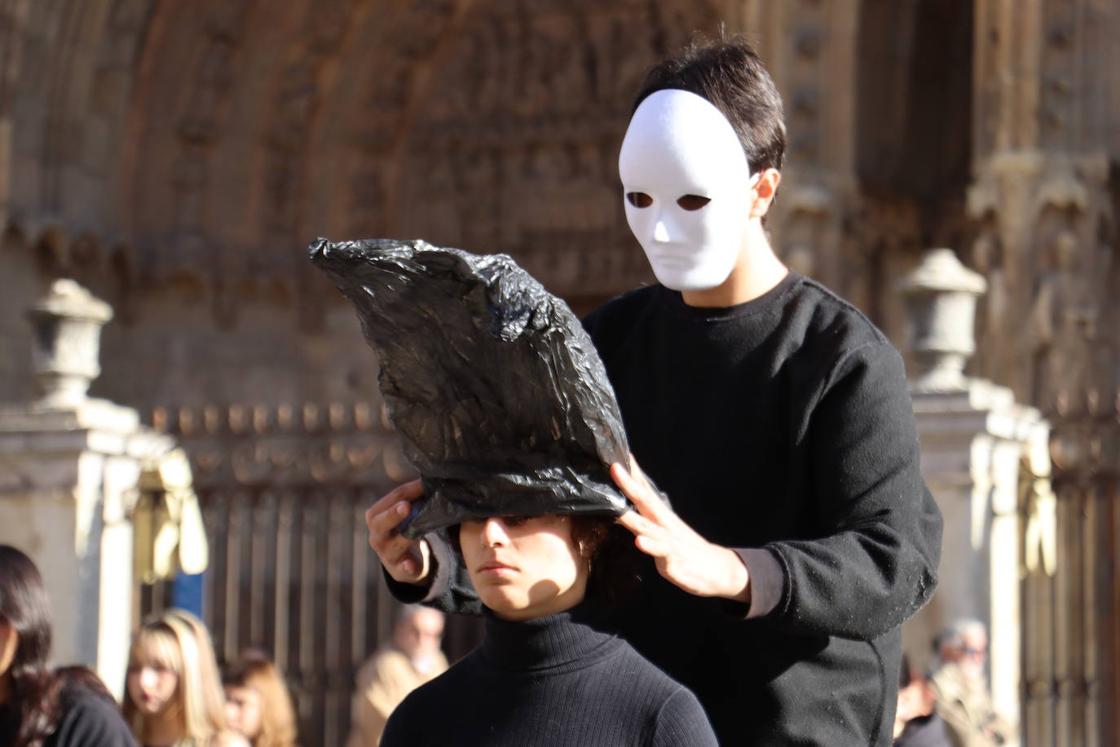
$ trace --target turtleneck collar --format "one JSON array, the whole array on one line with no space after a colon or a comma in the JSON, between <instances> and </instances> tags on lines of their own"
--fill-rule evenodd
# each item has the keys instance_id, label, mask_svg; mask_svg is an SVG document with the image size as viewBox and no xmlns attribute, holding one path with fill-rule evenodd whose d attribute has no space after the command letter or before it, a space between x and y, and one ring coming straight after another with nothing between
<instances>
[{"instance_id":1,"label":"turtleneck collar","mask_svg":"<svg viewBox=\"0 0 1120 747\"><path fill-rule=\"evenodd\" d=\"M499 618L485 609L486 634L480 649L484 662L494 668L511 671L532 671L579 666L581 662L606 655L623 643L614 634L602 632L607 617L597 606L589 602L584 602L569 610L553 615L526 621L510 621Z\"/></svg>"}]
</instances>

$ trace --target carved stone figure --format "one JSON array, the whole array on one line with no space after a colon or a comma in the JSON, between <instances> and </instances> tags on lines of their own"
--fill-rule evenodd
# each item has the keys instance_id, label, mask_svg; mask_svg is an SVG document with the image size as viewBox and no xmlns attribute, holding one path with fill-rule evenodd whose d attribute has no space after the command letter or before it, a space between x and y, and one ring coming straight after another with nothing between
<instances>
[{"instance_id":1,"label":"carved stone figure","mask_svg":"<svg viewBox=\"0 0 1120 747\"><path fill-rule=\"evenodd\" d=\"M1047 247L1046 268L1040 276L1031 306L1029 336L1035 367L1034 392L1043 405L1050 405L1061 391L1076 391L1081 388L1088 373L1087 347L1095 332L1096 313L1087 292L1087 286L1081 274L1078 258L1079 244L1072 230L1062 229Z\"/></svg>"}]
</instances>

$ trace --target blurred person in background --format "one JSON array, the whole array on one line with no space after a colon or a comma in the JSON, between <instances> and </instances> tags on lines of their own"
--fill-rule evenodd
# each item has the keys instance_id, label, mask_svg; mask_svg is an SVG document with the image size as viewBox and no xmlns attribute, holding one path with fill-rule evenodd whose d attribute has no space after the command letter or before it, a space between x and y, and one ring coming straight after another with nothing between
<instances>
[{"instance_id":1,"label":"blurred person in background","mask_svg":"<svg viewBox=\"0 0 1120 747\"><path fill-rule=\"evenodd\" d=\"M245 737L253 747L295 747L297 728L292 703L287 686L278 669L262 651L250 650L243 653L237 661L226 668L222 679L225 691L227 721L230 728Z\"/></svg>"},{"instance_id":2,"label":"blurred person in background","mask_svg":"<svg viewBox=\"0 0 1120 747\"><path fill-rule=\"evenodd\" d=\"M434 609L417 605L407 605L400 610L394 628L391 642L379 648L359 671L356 677L356 690L352 703L352 726L347 747L368 747L379 744L382 732L391 713L414 689L438 676L448 669L448 662L440 647L445 624L444 614Z\"/></svg>"},{"instance_id":3,"label":"blurred person in background","mask_svg":"<svg viewBox=\"0 0 1120 747\"><path fill-rule=\"evenodd\" d=\"M904 653L900 670L899 692L895 718L893 747L951 747L945 728L945 724L936 712L936 699L928 680L912 668L908 657Z\"/></svg>"},{"instance_id":4,"label":"blurred person in background","mask_svg":"<svg viewBox=\"0 0 1120 747\"><path fill-rule=\"evenodd\" d=\"M14 547L0 544L0 745L7 747L135 747L136 743L119 713L116 703L96 675L82 667L69 667L51 671L47 666L52 636L47 594L39 571L29 557Z\"/></svg>"},{"instance_id":5,"label":"blurred person in background","mask_svg":"<svg viewBox=\"0 0 1120 747\"><path fill-rule=\"evenodd\" d=\"M144 623L134 637L129 656L124 715L138 741L145 747L249 747L244 738L228 728L222 688L210 638L205 626L190 612L172 609Z\"/></svg>"},{"instance_id":6,"label":"blurred person in background","mask_svg":"<svg viewBox=\"0 0 1120 747\"><path fill-rule=\"evenodd\" d=\"M986 676L988 638L984 623L973 619L963 619L957 621L940 634L935 641L937 660L931 679L931 684L937 700L937 711L946 723L951 743L956 747L989 747L1007 743L1011 734L1010 726L994 711Z\"/></svg>"}]
</instances>

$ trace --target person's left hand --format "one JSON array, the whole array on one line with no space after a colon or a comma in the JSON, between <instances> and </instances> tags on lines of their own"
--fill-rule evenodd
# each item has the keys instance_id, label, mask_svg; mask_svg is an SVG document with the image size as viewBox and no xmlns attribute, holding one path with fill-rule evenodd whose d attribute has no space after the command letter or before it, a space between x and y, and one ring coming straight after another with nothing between
<instances>
[{"instance_id":1,"label":"person's left hand","mask_svg":"<svg viewBox=\"0 0 1120 747\"><path fill-rule=\"evenodd\" d=\"M637 510L629 510L617 520L635 535L638 549L654 558L659 573L669 581L691 594L708 597L721 597L745 602L749 602L749 576L746 566L734 551L707 541L677 516L652 487L631 456L631 471L618 462L611 465L611 476L620 489L630 500Z\"/></svg>"}]
</instances>

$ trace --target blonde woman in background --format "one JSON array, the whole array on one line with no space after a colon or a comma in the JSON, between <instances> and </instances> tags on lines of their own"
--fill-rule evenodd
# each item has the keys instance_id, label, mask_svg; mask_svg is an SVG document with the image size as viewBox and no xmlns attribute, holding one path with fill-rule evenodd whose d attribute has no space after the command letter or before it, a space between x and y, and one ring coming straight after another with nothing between
<instances>
[{"instance_id":1,"label":"blonde woman in background","mask_svg":"<svg viewBox=\"0 0 1120 747\"><path fill-rule=\"evenodd\" d=\"M247 739L253 747L295 747L297 731L294 711L288 689L278 669L262 651L250 650L243 653L238 661L226 669L222 680L225 690L227 719L229 726Z\"/></svg>"},{"instance_id":2,"label":"blonde woman in background","mask_svg":"<svg viewBox=\"0 0 1120 747\"><path fill-rule=\"evenodd\" d=\"M138 741L145 747L248 747L248 742L227 727L222 688L210 638L205 626L193 614L173 608L145 623L135 635L129 656L124 715Z\"/></svg>"}]
</instances>

